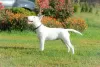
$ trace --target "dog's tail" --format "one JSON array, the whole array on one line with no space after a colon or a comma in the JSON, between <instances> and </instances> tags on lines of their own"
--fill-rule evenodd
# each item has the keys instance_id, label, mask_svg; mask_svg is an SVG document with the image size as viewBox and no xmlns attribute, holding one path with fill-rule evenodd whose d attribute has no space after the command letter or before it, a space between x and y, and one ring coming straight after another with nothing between
<instances>
[{"instance_id":1,"label":"dog's tail","mask_svg":"<svg viewBox=\"0 0 100 67\"><path fill-rule=\"evenodd\" d=\"M71 31L79 34L82 35L82 33L76 30L72 29L68 29L66 30Z\"/></svg>"}]
</instances>

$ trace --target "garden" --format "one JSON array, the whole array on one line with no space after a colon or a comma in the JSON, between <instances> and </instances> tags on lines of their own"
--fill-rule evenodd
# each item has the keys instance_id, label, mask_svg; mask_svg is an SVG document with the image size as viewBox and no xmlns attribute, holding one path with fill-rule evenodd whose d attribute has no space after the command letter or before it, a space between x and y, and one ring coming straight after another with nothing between
<instances>
[{"instance_id":1,"label":"garden","mask_svg":"<svg viewBox=\"0 0 100 67\"><path fill-rule=\"evenodd\" d=\"M39 51L39 42L36 33L32 30L34 29L33 25L29 25L27 24L27 20L25 17L29 15L37 15L37 12L29 11L25 9L21 8L17 8L5 9L4 7L0 7L0 67L99 67L100 65L100 19L100 9L99 4L92 5L88 4L88 2L81 3L81 2L74 3L69 0L50 0L50 2L47 1L49 0L36 0L36 3L38 7L38 13L43 14L44 16L42 19L43 24L49 27L64 28L72 28L77 30L81 32L83 35L81 36L70 32L71 36L71 41L75 48L75 53L73 56L72 53L68 53L65 45L59 40L51 41L47 41L45 44L45 49L43 52ZM42 4L45 3L45 5Z\"/></svg>"}]
</instances>

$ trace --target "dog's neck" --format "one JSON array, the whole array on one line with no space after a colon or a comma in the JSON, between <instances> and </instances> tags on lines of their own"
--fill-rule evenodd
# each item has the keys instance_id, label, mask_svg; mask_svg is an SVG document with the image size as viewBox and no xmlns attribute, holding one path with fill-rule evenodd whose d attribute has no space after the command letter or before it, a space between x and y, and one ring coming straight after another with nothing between
<instances>
[{"instance_id":1,"label":"dog's neck","mask_svg":"<svg viewBox=\"0 0 100 67\"><path fill-rule=\"evenodd\" d=\"M36 28L41 25L43 24L39 21L34 23L35 28Z\"/></svg>"},{"instance_id":2,"label":"dog's neck","mask_svg":"<svg viewBox=\"0 0 100 67\"><path fill-rule=\"evenodd\" d=\"M34 31L41 27L42 24L37 27L32 30Z\"/></svg>"}]
</instances>

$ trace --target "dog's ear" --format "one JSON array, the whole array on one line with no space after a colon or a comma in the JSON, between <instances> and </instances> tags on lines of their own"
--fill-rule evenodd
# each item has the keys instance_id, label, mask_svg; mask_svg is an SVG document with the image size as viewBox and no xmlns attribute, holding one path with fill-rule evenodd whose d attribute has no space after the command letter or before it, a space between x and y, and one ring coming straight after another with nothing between
<instances>
[{"instance_id":1,"label":"dog's ear","mask_svg":"<svg viewBox=\"0 0 100 67\"><path fill-rule=\"evenodd\" d=\"M38 14L39 20L41 21L44 15L42 15Z\"/></svg>"},{"instance_id":2,"label":"dog's ear","mask_svg":"<svg viewBox=\"0 0 100 67\"><path fill-rule=\"evenodd\" d=\"M42 14L37 14L38 17L42 16L40 15Z\"/></svg>"}]
</instances>

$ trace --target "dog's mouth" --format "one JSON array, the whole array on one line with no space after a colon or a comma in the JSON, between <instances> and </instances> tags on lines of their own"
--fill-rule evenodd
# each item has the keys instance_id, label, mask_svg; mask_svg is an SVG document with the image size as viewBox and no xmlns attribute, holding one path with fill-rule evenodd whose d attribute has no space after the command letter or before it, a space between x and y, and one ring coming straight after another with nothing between
<instances>
[{"instance_id":1,"label":"dog's mouth","mask_svg":"<svg viewBox=\"0 0 100 67\"><path fill-rule=\"evenodd\" d=\"M31 21L27 18L29 17L23 17L25 18L27 23L30 24L34 23L32 22L34 21Z\"/></svg>"},{"instance_id":2,"label":"dog's mouth","mask_svg":"<svg viewBox=\"0 0 100 67\"><path fill-rule=\"evenodd\" d=\"M29 21L28 19L28 24L32 24L33 22L34 21Z\"/></svg>"},{"instance_id":3,"label":"dog's mouth","mask_svg":"<svg viewBox=\"0 0 100 67\"><path fill-rule=\"evenodd\" d=\"M29 20L27 21L32 23L34 21L29 21Z\"/></svg>"}]
</instances>

